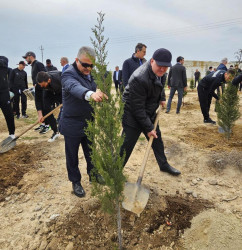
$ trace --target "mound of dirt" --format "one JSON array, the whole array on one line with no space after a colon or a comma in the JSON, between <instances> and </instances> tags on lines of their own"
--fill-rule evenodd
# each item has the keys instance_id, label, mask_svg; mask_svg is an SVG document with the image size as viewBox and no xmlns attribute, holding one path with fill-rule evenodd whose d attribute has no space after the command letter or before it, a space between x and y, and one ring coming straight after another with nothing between
<instances>
[{"instance_id":1,"label":"mound of dirt","mask_svg":"<svg viewBox=\"0 0 242 250\"><path fill-rule=\"evenodd\" d=\"M151 249L162 246L170 246L174 249L180 249L181 245L180 240L181 236L186 228L191 228L191 219L204 209L213 207L211 202L199 199L195 200L191 198L184 198L180 196L173 197L167 196L162 197L155 193L152 193L146 208L139 218L133 213L123 210L122 226L123 234L123 243L124 249ZM49 238L51 246L54 242L58 242L58 249L65 249L66 246L71 243L75 249L113 249L117 242L117 236L115 222L112 217L102 213L100 210L100 206L96 199L90 199L85 205L74 209L66 219L57 221L49 227L55 237Z\"/></svg>"}]
</instances>

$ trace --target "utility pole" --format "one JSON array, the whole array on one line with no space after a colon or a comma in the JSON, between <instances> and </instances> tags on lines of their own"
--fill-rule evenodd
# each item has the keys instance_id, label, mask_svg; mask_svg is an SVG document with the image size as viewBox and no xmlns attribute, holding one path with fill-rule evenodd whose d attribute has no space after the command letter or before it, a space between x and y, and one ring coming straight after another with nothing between
<instances>
[{"instance_id":1,"label":"utility pole","mask_svg":"<svg viewBox=\"0 0 242 250\"><path fill-rule=\"evenodd\" d=\"M43 49L42 44L40 48L42 57L42 64L43 62L43 53L44 47Z\"/></svg>"}]
</instances>

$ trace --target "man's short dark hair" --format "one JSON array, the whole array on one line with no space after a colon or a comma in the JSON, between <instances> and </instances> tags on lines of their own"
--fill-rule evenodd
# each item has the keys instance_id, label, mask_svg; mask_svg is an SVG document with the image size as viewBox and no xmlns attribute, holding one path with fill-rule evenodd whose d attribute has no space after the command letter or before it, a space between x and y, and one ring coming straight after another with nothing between
<instances>
[{"instance_id":1,"label":"man's short dark hair","mask_svg":"<svg viewBox=\"0 0 242 250\"><path fill-rule=\"evenodd\" d=\"M41 71L39 72L38 73L36 79L38 83L47 82L50 78L50 76L47 72Z\"/></svg>"},{"instance_id":2,"label":"man's short dark hair","mask_svg":"<svg viewBox=\"0 0 242 250\"><path fill-rule=\"evenodd\" d=\"M212 69L214 67L210 66L209 69Z\"/></svg>"},{"instance_id":3,"label":"man's short dark hair","mask_svg":"<svg viewBox=\"0 0 242 250\"><path fill-rule=\"evenodd\" d=\"M147 48L147 46L146 45L142 43L138 43L135 48L135 53L142 50L143 47Z\"/></svg>"},{"instance_id":4,"label":"man's short dark hair","mask_svg":"<svg viewBox=\"0 0 242 250\"><path fill-rule=\"evenodd\" d=\"M179 62L185 58L181 56L180 56L178 57L177 58L177 62Z\"/></svg>"},{"instance_id":5,"label":"man's short dark hair","mask_svg":"<svg viewBox=\"0 0 242 250\"><path fill-rule=\"evenodd\" d=\"M235 74L235 70L231 68L232 69L228 69L227 72L227 73L232 75L233 77Z\"/></svg>"}]
</instances>

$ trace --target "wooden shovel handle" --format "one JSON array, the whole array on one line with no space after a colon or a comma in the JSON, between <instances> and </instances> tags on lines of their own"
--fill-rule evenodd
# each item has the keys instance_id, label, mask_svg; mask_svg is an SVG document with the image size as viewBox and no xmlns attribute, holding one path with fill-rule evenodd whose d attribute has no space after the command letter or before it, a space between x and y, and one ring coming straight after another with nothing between
<instances>
[{"instance_id":1,"label":"wooden shovel handle","mask_svg":"<svg viewBox=\"0 0 242 250\"><path fill-rule=\"evenodd\" d=\"M149 140L146 150L142 164L139 175L137 182L138 185L140 185L142 181L143 176L145 168L148 158L151 147L151 146L153 142L154 137L152 135L149 139ZM156 117L154 125L154 130L156 130L158 123L161 110L160 105L159 106L158 111Z\"/></svg>"},{"instance_id":2,"label":"wooden shovel handle","mask_svg":"<svg viewBox=\"0 0 242 250\"><path fill-rule=\"evenodd\" d=\"M21 133L16 137L15 136L15 140L16 140L21 136L31 129L39 123L39 121L36 121L35 123L31 125L31 126ZM60 108L61 108L63 104L62 104L58 106L42 118L44 119L44 120Z\"/></svg>"}]
</instances>

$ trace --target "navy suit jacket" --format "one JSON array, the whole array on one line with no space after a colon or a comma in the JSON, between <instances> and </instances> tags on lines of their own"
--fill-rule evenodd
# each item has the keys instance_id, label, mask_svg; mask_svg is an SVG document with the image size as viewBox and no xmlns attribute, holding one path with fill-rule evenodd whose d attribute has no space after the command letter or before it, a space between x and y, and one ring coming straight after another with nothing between
<instances>
[{"instance_id":1,"label":"navy suit jacket","mask_svg":"<svg viewBox=\"0 0 242 250\"><path fill-rule=\"evenodd\" d=\"M121 82L122 82L122 71L121 70L117 71L119 72L118 75L118 81ZM116 71L114 71L113 76L113 82L117 81L116 78Z\"/></svg>"}]
</instances>

